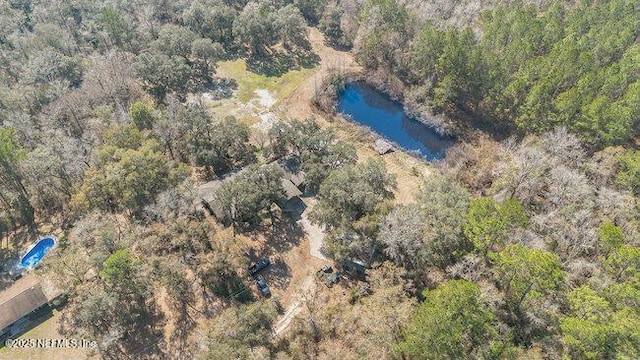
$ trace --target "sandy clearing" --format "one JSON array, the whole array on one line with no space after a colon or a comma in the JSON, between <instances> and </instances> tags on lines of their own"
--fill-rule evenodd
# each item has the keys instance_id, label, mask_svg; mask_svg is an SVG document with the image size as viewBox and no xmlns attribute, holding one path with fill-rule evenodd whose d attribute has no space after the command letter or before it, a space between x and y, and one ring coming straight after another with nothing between
<instances>
[{"instance_id":1,"label":"sandy clearing","mask_svg":"<svg viewBox=\"0 0 640 360\"><path fill-rule=\"evenodd\" d=\"M273 125L279 120L277 116L277 115L272 112L269 112L258 115L258 118L261 120L252 126L257 129L266 134Z\"/></svg>"},{"instance_id":2,"label":"sandy clearing","mask_svg":"<svg viewBox=\"0 0 640 360\"><path fill-rule=\"evenodd\" d=\"M315 53L320 57L320 65L314 69L314 74L292 91L290 95L279 102L277 107L280 112L293 119L296 118L304 119L314 113L313 109L311 108L310 101L315 94L316 89L322 84L323 78L333 70L337 70L343 72L356 72L361 70L360 66L349 52L339 51L325 45L324 35L317 28L309 28L309 40Z\"/></svg>"},{"instance_id":3,"label":"sandy clearing","mask_svg":"<svg viewBox=\"0 0 640 360\"><path fill-rule=\"evenodd\" d=\"M307 206L301 217L300 223L303 227L309 239L310 245L310 252L311 256L315 257L322 260L331 260L323 254L321 250L325 236L323 228L318 225L314 224L308 219L308 215L313 208L316 202L316 200L312 198L303 198L304 202Z\"/></svg>"},{"instance_id":4,"label":"sandy clearing","mask_svg":"<svg viewBox=\"0 0 640 360\"><path fill-rule=\"evenodd\" d=\"M254 92L258 97L258 101L259 105L267 109L274 105L277 101L273 94L268 90L264 89L258 89L254 90Z\"/></svg>"},{"instance_id":5,"label":"sandy clearing","mask_svg":"<svg viewBox=\"0 0 640 360\"><path fill-rule=\"evenodd\" d=\"M273 335L277 336L286 330L290 324L296 314L302 309L303 301L303 295L314 287L315 285L313 278L313 275L309 274L300 287L297 300L293 303L285 313L282 318L278 321L274 327Z\"/></svg>"}]
</instances>

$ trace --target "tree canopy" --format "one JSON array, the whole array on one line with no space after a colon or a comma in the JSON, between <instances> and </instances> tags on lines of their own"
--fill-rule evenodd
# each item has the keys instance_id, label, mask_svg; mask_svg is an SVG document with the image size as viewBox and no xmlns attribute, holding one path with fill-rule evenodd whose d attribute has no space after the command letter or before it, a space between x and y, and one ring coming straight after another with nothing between
<instances>
[{"instance_id":1,"label":"tree canopy","mask_svg":"<svg viewBox=\"0 0 640 360\"><path fill-rule=\"evenodd\" d=\"M566 294L570 309L569 315L562 318L560 324L564 339L568 346L567 353L572 357L588 359L619 358L636 358L640 352L638 341L640 333L632 324L639 322L638 311L627 307L616 308L612 306L610 302L588 286L583 286Z\"/></svg>"},{"instance_id":2,"label":"tree canopy","mask_svg":"<svg viewBox=\"0 0 640 360\"><path fill-rule=\"evenodd\" d=\"M184 168L168 163L159 149L158 143L153 140L145 140L139 147L131 148L125 148L109 145L101 149L99 155L99 164L95 167L88 169L80 191L75 196L73 201L78 208L95 208L114 212L128 210L134 213L140 213L144 207L152 202L158 193L182 181L186 174Z\"/></svg>"},{"instance_id":3,"label":"tree canopy","mask_svg":"<svg viewBox=\"0 0 640 360\"><path fill-rule=\"evenodd\" d=\"M244 169L227 181L223 182L220 188L216 191L215 196L216 205L221 209L221 221L241 229L248 226L257 225L260 221L262 213L270 211L273 204L284 198L285 193L282 184L283 171L276 165L261 165L253 164Z\"/></svg>"},{"instance_id":4,"label":"tree canopy","mask_svg":"<svg viewBox=\"0 0 640 360\"><path fill-rule=\"evenodd\" d=\"M30 202L29 198L19 166L19 161L25 157L26 152L15 140L15 134L13 129L6 127L0 129L0 170L0 183L1 191L0 199L2 207L0 214L0 226L5 227L13 227L20 223L33 224L34 218L34 210Z\"/></svg>"},{"instance_id":5,"label":"tree canopy","mask_svg":"<svg viewBox=\"0 0 640 360\"><path fill-rule=\"evenodd\" d=\"M423 293L424 301L420 304L406 329L404 340L400 345L400 350L403 355L412 358L448 359L455 358L466 358L482 356L484 351L488 351L492 341L496 336L496 330L492 327L493 315L482 301L479 286L464 280L450 280L439 285L433 290L428 290Z\"/></svg>"},{"instance_id":6,"label":"tree canopy","mask_svg":"<svg viewBox=\"0 0 640 360\"><path fill-rule=\"evenodd\" d=\"M391 191L395 185L395 179L387 173L382 161L369 160L363 163L345 167L332 172L322 184L318 193L318 204L313 213L313 218L331 229L337 229L350 226L350 224L366 215L374 212L376 206L385 199L392 196Z\"/></svg>"},{"instance_id":7,"label":"tree canopy","mask_svg":"<svg viewBox=\"0 0 640 360\"><path fill-rule=\"evenodd\" d=\"M410 87L414 98L427 102L430 111L447 114L458 120L472 118L475 124L494 131L544 132L561 124L579 133L583 140L596 147L621 144L633 136L639 116L638 47L635 30L640 25L633 1L582 2L574 8L568 8L560 1L553 2L541 12L535 5L520 3L498 6L481 14L478 25L481 35L476 37L471 27L446 28L431 21L424 22L417 32L411 30L412 20L402 2L370 0L363 6L361 31L364 35L356 48L362 64L369 68L378 69L391 76L381 80L391 84L398 78ZM418 102L408 105L417 108L423 108Z\"/></svg>"},{"instance_id":8,"label":"tree canopy","mask_svg":"<svg viewBox=\"0 0 640 360\"><path fill-rule=\"evenodd\" d=\"M96 339L100 358L316 359L470 358L639 359L640 250L638 121L639 103L638 0L585 1L365 0L23 1L0 1L0 267L10 270L36 238L52 233L58 240L35 271L65 292L51 303L61 314L52 319L61 337ZM405 112L458 136L442 161L424 161L399 151L379 156L369 148L373 135L336 115L336 99L348 81L363 80L403 102ZM302 217L286 215L289 169L298 174ZM272 297L263 297L246 267L264 256L272 261L259 275L272 288ZM269 107L250 94L257 89L268 89L279 102ZM314 259L320 237L324 260ZM352 273L349 260L364 264ZM313 93L314 77L325 77ZM317 269L331 263L330 274Z\"/></svg>"},{"instance_id":9,"label":"tree canopy","mask_svg":"<svg viewBox=\"0 0 640 360\"><path fill-rule=\"evenodd\" d=\"M503 245L509 234L510 229L521 226L526 226L528 222L527 216L521 204L514 200L507 200L502 204L498 204L491 198L479 198L471 200L464 227L464 234L473 244L476 250L484 254L492 250L494 245Z\"/></svg>"}]
</instances>

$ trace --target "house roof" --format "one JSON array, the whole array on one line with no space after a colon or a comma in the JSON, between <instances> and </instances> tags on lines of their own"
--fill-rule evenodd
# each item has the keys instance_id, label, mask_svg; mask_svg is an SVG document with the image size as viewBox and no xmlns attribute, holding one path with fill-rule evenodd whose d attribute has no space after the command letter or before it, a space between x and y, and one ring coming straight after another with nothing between
<instances>
[{"instance_id":1,"label":"house roof","mask_svg":"<svg viewBox=\"0 0 640 360\"><path fill-rule=\"evenodd\" d=\"M222 219L223 215L222 210L219 205L215 200L215 195L216 191L220 188L224 180L215 180L206 183L198 187L198 196L204 203L205 208L211 212L217 219Z\"/></svg>"},{"instance_id":2,"label":"house roof","mask_svg":"<svg viewBox=\"0 0 640 360\"><path fill-rule=\"evenodd\" d=\"M300 164L298 160L292 157L287 157L274 163L281 168L284 174L281 181L285 194L285 198L278 202L279 207L285 206L285 202L304 194L298 187L304 182L304 173L299 170ZM214 180L198 186L198 198L205 202L206 204L217 218L221 220L222 212L219 205L215 200L215 194L221 187L223 183L229 180L236 174L243 170L239 170L220 179Z\"/></svg>"},{"instance_id":3,"label":"house roof","mask_svg":"<svg viewBox=\"0 0 640 360\"><path fill-rule=\"evenodd\" d=\"M19 280L0 295L0 331L6 328L20 319L48 302L48 300L44 293L41 285L37 278L31 277L27 277Z\"/></svg>"},{"instance_id":4,"label":"house roof","mask_svg":"<svg viewBox=\"0 0 640 360\"><path fill-rule=\"evenodd\" d=\"M206 183L198 187L198 196L199 198L208 202L211 202L216 191L222 186L223 180L215 180Z\"/></svg>"},{"instance_id":5,"label":"house roof","mask_svg":"<svg viewBox=\"0 0 640 360\"><path fill-rule=\"evenodd\" d=\"M304 173L300 171L301 172L299 172L295 174L287 172L285 172L284 178L288 180L292 183L297 187L299 187L304 181L305 180Z\"/></svg>"},{"instance_id":6,"label":"house roof","mask_svg":"<svg viewBox=\"0 0 640 360\"><path fill-rule=\"evenodd\" d=\"M217 190L221 187L223 183L230 180L236 175L244 169L240 169L226 174L220 178L203 184L198 187L198 198L207 202L210 203L214 200L214 196Z\"/></svg>"},{"instance_id":7,"label":"house roof","mask_svg":"<svg viewBox=\"0 0 640 360\"><path fill-rule=\"evenodd\" d=\"M278 166L283 170L284 174L284 178L290 180L297 188L304 182L305 178L305 173L300 170L300 163L298 159L292 156L288 156L277 161Z\"/></svg>"},{"instance_id":8,"label":"house roof","mask_svg":"<svg viewBox=\"0 0 640 360\"><path fill-rule=\"evenodd\" d=\"M286 200L289 200L297 196L301 196L303 194L295 184L290 180L286 178L282 178L282 185L285 191L286 196Z\"/></svg>"}]
</instances>

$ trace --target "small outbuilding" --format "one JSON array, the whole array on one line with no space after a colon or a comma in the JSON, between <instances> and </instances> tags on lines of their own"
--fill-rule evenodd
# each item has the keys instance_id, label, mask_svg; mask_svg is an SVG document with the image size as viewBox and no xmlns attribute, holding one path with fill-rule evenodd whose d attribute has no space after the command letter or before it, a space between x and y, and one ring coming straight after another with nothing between
<instances>
[{"instance_id":1,"label":"small outbuilding","mask_svg":"<svg viewBox=\"0 0 640 360\"><path fill-rule=\"evenodd\" d=\"M297 187L289 180L283 177L282 181L282 185L285 191L285 197L276 203L283 213L288 213L293 215L300 214L306 209L306 204L302 200L300 196L303 194L298 187Z\"/></svg>"},{"instance_id":2,"label":"small outbuilding","mask_svg":"<svg viewBox=\"0 0 640 360\"><path fill-rule=\"evenodd\" d=\"M297 197L299 197L303 194L297 186L290 180L286 178L284 178L281 180L283 188L285 192L285 196L284 200L287 201L291 200Z\"/></svg>"},{"instance_id":3,"label":"small outbuilding","mask_svg":"<svg viewBox=\"0 0 640 360\"><path fill-rule=\"evenodd\" d=\"M364 262L357 260L346 260L341 264L342 266L343 273L351 277L356 278L364 278L367 267Z\"/></svg>"},{"instance_id":4,"label":"small outbuilding","mask_svg":"<svg viewBox=\"0 0 640 360\"><path fill-rule=\"evenodd\" d=\"M375 141L373 145L373 148L377 151L379 155L383 155L393 150L393 146L388 142L383 139L380 138Z\"/></svg>"},{"instance_id":5,"label":"small outbuilding","mask_svg":"<svg viewBox=\"0 0 640 360\"><path fill-rule=\"evenodd\" d=\"M284 174L284 179L288 180L292 183L298 188L303 191L304 190L305 174L301 169L301 165L299 159L293 156L288 156L277 161L278 166L283 170Z\"/></svg>"}]
</instances>

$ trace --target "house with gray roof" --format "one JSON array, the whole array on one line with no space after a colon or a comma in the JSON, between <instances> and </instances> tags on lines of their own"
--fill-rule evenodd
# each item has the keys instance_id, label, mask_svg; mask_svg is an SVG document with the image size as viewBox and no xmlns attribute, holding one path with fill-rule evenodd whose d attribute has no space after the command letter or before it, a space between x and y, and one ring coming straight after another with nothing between
<instances>
[{"instance_id":1,"label":"house with gray roof","mask_svg":"<svg viewBox=\"0 0 640 360\"><path fill-rule=\"evenodd\" d=\"M301 197L304 193L304 188L305 174L300 168L300 162L296 157L291 156L279 159L276 163L282 170L284 174L282 181L283 188L285 192L285 198L276 204L279 206L283 213L287 213L299 215L306 209L306 204L302 201Z\"/></svg>"},{"instance_id":2,"label":"house with gray roof","mask_svg":"<svg viewBox=\"0 0 640 360\"><path fill-rule=\"evenodd\" d=\"M14 336L22 332L22 328L20 325L29 315L48 305L50 301L59 296L63 292L50 286L44 286L37 276L29 275L21 278L8 288L0 293L0 338Z\"/></svg>"},{"instance_id":3,"label":"house with gray roof","mask_svg":"<svg viewBox=\"0 0 640 360\"><path fill-rule=\"evenodd\" d=\"M294 216L299 215L306 209L306 205L301 198L303 194L305 175L300 169L300 164L296 157L287 157L274 162L283 172L282 183L282 187L284 191L285 197L279 200L276 204L281 211ZM219 220L223 220L223 214L222 210L215 200L215 194L221 187L223 183L230 180L238 173L242 171L243 170L230 174L219 179L213 180L199 186L198 191L198 197L202 205L208 212Z\"/></svg>"}]
</instances>

